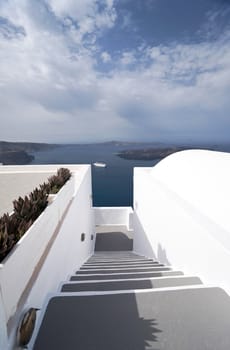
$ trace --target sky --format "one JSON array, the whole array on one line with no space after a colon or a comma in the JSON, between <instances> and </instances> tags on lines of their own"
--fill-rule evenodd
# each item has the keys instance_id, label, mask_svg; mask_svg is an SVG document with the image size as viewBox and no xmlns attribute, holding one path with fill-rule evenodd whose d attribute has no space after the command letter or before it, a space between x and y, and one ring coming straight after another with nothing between
<instances>
[{"instance_id":1,"label":"sky","mask_svg":"<svg viewBox=\"0 0 230 350\"><path fill-rule=\"evenodd\" d=\"M60 143L78 143L117 140L125 141L226 142L230 140L230 0L31 0L0 0L0 140Z\"/></svg>"}]
</instances>

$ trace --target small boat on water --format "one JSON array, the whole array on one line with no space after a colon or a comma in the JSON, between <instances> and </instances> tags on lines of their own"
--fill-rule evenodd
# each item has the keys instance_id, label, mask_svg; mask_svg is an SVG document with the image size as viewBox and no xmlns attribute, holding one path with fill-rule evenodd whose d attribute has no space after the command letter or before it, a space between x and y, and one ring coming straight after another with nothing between
<instances>
[{"instance_id":1,"label":"small boat on water","mask_svg":"<svg viewBox=\"0 0 230 350\"><path fill-rule=\"evenodd\" d=\"M95 162L92 164L96 167L106 167L106 163L102 162Z\"/></svg>"}]
</instances>

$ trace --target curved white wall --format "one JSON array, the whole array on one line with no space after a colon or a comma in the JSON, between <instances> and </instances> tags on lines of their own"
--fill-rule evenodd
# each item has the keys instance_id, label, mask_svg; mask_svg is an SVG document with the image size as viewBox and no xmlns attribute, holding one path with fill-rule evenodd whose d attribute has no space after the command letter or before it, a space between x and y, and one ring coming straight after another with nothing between
<instances>
[{"instance_id":1,"label":"curved white wall","mask_svg":"<svg viewBox=\"0 0 230 350\"><path fill-rule=\"evenodd\" d=\"M202 150L190 150L188 151L178 152L166 158L156 165L152 170L152 177L168 187L194 206L205 215L211 218L215 222L219 224L225 229L230 230L229 210L230 206L230 154L218 152Z\"/></svg>"},{"instance_id":2,"label":"curved white wall","mask_svg":"<svg viewBox=\"0 0 230 350\"><path fill-rule=\"evenodd\" d=\"M164 159L153 168L136 168L134 178L134 207L135 211L134 218L134 250L140 253L155 257L164 263L171 264L189 273L199 275L206 282L220 285L230 292L230 278L229 274L230 256L230 155L225 153L197 150L190 150L176 153Z\"/></svg>"}]
</instances>

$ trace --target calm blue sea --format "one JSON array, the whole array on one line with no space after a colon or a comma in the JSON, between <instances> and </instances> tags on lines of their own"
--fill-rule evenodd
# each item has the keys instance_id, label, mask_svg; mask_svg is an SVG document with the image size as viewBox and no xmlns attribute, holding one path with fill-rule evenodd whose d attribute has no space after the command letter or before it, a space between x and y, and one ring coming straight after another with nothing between
<instances>
[{"instance_id":1,"label":"calm blue sea","mask_svg":"<svg viewBox=\"0 0 230 350\"><path fill-rule=\"evenodd\" d=\"M155 165L159 161L135 161L122 159L115 155L118 151L126 149L124 146L106 145L71 145L69 146L63 146L47 151L33 153L35 158L32 164L91 164L96 161L102 161L107 164L107 168L97 168L93 166L92 167L93 202L94 206L131 206L133 202L133 167L150 167ZM129 144L128 149L132 148ZM133 148L137 148L134 145Z\"/></svg>"}]
</instances>

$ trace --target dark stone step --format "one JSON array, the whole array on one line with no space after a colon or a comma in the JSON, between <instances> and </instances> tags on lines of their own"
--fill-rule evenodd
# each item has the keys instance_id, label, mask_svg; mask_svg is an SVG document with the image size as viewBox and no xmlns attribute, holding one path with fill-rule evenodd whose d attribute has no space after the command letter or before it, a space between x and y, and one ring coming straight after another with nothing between
<instances>
[{"instance_id":1,"label":"dark stone step","mask_svg":"<svg viewBox=\"0 0 230 350\"><path fill-rule=\"evenodd\" d=\"M117 252L113 253L114 252L106 252L102 254L95 254L91 255L91 258L100 258L107 257L105 258L114 257L128 257L141 258L145 258L145 256L139 255L132 252L125 252L121 253Z\"/></svg>"},{"instance_id":2,"label":"dark stone step","mask_svg":"<svg viewBox=\"0 0 230 350\"><path fill-rule=\"evenodd\" d=\"M117 253L115 254L111 253L101 254L94 255L96 254L91 255L90 258L106 258L117 257L115 258L120 257L124 257L141 258L145 258L145 256L135 254L131 252L130 253L118 254Z\"/></svg>"},{"instance_id":3,"label":"dark stone step","mask_svg":"<svg viewBox=\"0 0 230 350\"><path fill-rule=\"evenodd\" d=\"M96 265L89 266L84 264L80 269L81 270L89 270L87 269L96 270L101 269L105 270L114 269L119 269L136 268L141 268L156 267L165 266L162 264L156 263L153 263L149 264L138 264L114 265L106 266L108 265L102 266Z\"/></svg>"},{"instance_id":4,"label":"dark stone step","mask_svg":"<svg viewBox=\"0 0 230 350\"><path fill-rule=\"evenodd\" d=\"M119 258L128 258L141 259L145 259L146 257L138 255L132 254L108 254L104 255L99 255L97 256L93 255L89 258L96 259L102 259Z\"/></svg>"},{"instance_id":5,"label":"dark stone step","mask_svg":"<svg viewBox=\"0 0 230 350\"><path fill-rule=\"evenodd\" d=\"M146 258L145 256L139 255L135 253L131 252L105 252L103 253L90 255L92 256L89 258L115 258L122 258L128 257L140 259L141 258Z\"/></svg>"},{"instance_id":6,"label":"dark stone step","mask_svg":"<svg viewBox=\"0 0 230 350\"><path fill-rule=\"evenodd\" d=\"M115 273L115 274L124 273L128 273L147 272L153 272L164 271L168 271L172 269L169 267L161 267L161 266L159 267L141 268L136 268L128 269L128 268L120 270L118 269L112 269L108 270L104 269L98 270L80 270L76 271L76 274L80 275L87 274L105 274L109 275Z\"/></svg>"},{"instance_id":7,"label":"dark stone step","mask_svg":"<svg viewBox=\"0 0 230 350\"><path fill-rule=\"evenodd\" d=\"M188 289L165 291L154 291L106 295L82 296L61 296L53 297L49 302L34 345L32 350L71 350L75 349L84 350L151 350L155 349L162 350L230 350L230 334L229 330L230 320L230 298L224 291L218 288L198 288L196 289Z\"/></svg>"},{"instance_id":8,"label":"dark stone step","mask_svg":"<svg viewBox=\"0 0 230 350\"><path fill-rule=\"evenodd\" d=\"M129 281L104 282L78 283L67 283L63 285L61 291L64 292L70 292L91 291L105 291L120 290L141 289L173 287L180 286L189 285L193 285L202 284L201 280L197 277L185 277L173 278L170 277L166 278L160 278L143 280Z\"/></svg>"},{"instance_id":9,"label":"dark stone step","mask_svg":"<svg viewBox=\"0 0 230 350\"><path fill-rule=\"evenodd\" d=\"M133 239L128 234L121 232L110 232L108 233L97 233L96 236L95 248L95 252L100 251L132 251L133 249Z\"/></svg>"},{"instance_id":10,"label":"dark stone step","mask_svg":"<svg viewBox=\"0 0 230 350\"><path fill-rule=\"evenodd\" d=\"M159 262L155 261L146 261L138 262L134 261L136 262L109 262L101 263L85 263L81 266L87 267L87 266L91 267L98 266L109 266L107 267L114 266L128 266L126 265L134 266L132 265L146 266L154 264L159 264Z\"/></svg>"},{"instance_id":11,"label":"dark stone step","mask_svg":"<svg viewBox=\"0 0 230 350\"><path fill-rule=\"evenodd\" d=\"M73 281L93 280L97 280L126 279L145 278L157 277L166 276L173 276L182 275L184 274L180 271L160 271L162 272L140 273L120 274L101 275L85 276L79 275L71 276L70 280Z\"/></svg>"},{"instance_id":12,"label":"dark stone step","mask_svg":"<svg viewBox=\"0 0 230 350\"><path fill-rule=\"evenodd\" d=\"M105 264L103 263L125 263L132 262L130 263L139 262L151 262L154 260L146 259L109 259L105 260L88 260L87 263L96 264L101 263Z\"/></svg>"}]
</instances>

